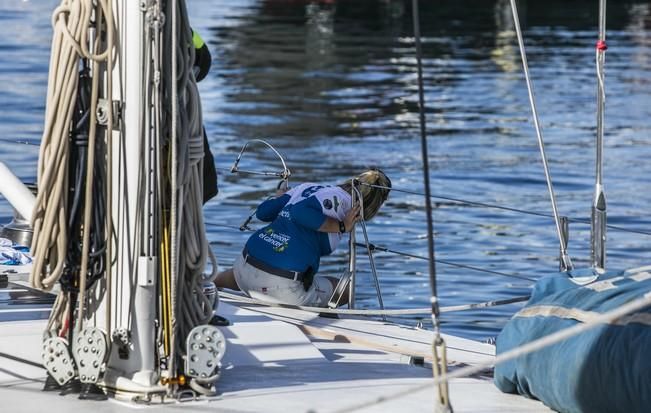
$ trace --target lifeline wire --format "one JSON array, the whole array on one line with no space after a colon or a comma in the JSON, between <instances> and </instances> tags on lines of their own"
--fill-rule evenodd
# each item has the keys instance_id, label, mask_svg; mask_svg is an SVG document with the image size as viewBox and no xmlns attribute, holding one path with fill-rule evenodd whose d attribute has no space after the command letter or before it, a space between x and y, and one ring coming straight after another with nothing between
<instances>
[{"instance_id":1,"label":"lifeline wire","mask_svg":"<svg viewBox=\"0 0 651 413\"><path fill-rule=\"evenodd\" d=\"M537 281L533 278L491 270L481 268L440 259L435 259L436 263L440 263L445 265L472 270L474 271L487 273L507 277L519 279L533 282ZM356 246L367 248L371 251L375 250L392 254L423 260L428 260L428 258L422 256L399 251L380 246L369 242L368 244L356 243ZM220 228L225 228L237 231L241 231L240 227L226 224L221 224L206 222L205 225ZM248 230L253 231L253 228Z\"/></svg>"},{"instance_id":2,"label":"lifeline wire","mask_svg":"<svg viewBox=\"0 0 651 413\"><path fill-rule=\"evenodd\" d=\"M541 217L550 218L555 217L551 214L543 213L498 205L479 202L433 194L431 194L431 199L440 199L453 202L464 205L473 206L484 208L495 209ZM426 195L421 192L389 187L361 182L359 184L375 188L390 189L391 191L422 196ZM651 232L642 230L628 228L607 224L605 227L618 231L643 235L651 236ZM568 218L569 222L590 225L590 220L575 218ZM238 227L212 223L206 223L206 225L240 228ZM218 168L216 169L230 172L230 168ZM240 174L242 171L238 171Z\"/></svg>"},{"instance_id":3,"label":"lifeline wire","mask_svg":"<svg viewBox=\"0 0 651 413\"><path fill-rule=\"evenodd\" d=\"M453 202L464 205L501 210L535 216L550 218L554 218L553 214L544 213L499 205L450 197L434 194L430 194L431 199L439 199ZM391 191L421 196L426 196L426 193L415 191L373 184L363 182L359 182L359 184L375 188L390 189ZM651 232L637 229L632 229L609 224L605 224L607 228L623 232L632 233L651 236ZM568 218L569 222L591 225L590 220L575 218ZM278 172L259 172L255 175L280 176ZM217 167L216 169L226 172L231 172L230 168ZM250 171L237 170L237 173L252 174Z\"/></svg>"},{"instance_id":4,"label":"lifeline wire","mask_svg":"<svg viewBox=\"0 0 651 413\"><path fill-rule=\"evenodd\" d=\"M473 270L475 271L488 273L508 277L520 279L533 282L537 280L528 277L491 270L484 269L477 267L452 262L446 260L436 259L436 262L446 265ZM357 246L368 247L371 251L375 250L383 252L390 253L407 257L424 260L428 260L427 257L406 253L369 243L368 246L364 244L358 243Z\"/></svg>"},{"instance_id":5,"label":"lifeline wire","mask_svg":"<svg viewBox=\"0 0 651 413\"><path fill-rule=\"evenodd\" d=\"M467 205L501 210L529 215L550 218L554 218L554 215L550 214L526 210L498 205L466 200L458 198L447 197L433 194L429 195L434 199L440 199ZM424 193L415 191L400 189L392 187L391 188L384 186L360 182L360 184L376 188L390 189L393 191L415 195L426 196ZM607 228L625 232L651 236L651 232L647 231L626 228L618 226L607 224ZM590 220L575 218L568 218L569 221L582 224L591 224Z\"/></svg>"}]
</instances>

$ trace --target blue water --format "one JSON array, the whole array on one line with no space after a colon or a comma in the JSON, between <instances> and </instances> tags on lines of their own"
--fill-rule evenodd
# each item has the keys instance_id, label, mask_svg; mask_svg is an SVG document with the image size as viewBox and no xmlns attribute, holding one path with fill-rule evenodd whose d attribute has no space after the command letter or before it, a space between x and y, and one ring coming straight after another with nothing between
<instances>
[{"instance_id":1,"label":"blue water","mask_svg":"<svg viewBox=\"0 0 651 413\"><path fill-rule=\"evenodd\" d=\"M336 183L370 165L380 166L392 178L395 188L423 192L415 66L410 1L189 0L191 23L207 42L214 58L211 73L200 85L206 125L220 173L220 195L205 207L210 240L223 266L231 263L249 235L219 225L239 226L251 209L276 186L275 180L227 173L242 144L253 138L267 138L287 159L294 182L312 180ZM551 209L507 1L445 1L421 2L426 110L433 194L551 214ZM594 65L598 1L520 1L522 24L560 214L588 220L594 184L596 81ZM604 175L610 225L651 232L649 217L651 160L651 5L647 2L609 2L606 68L607 102ZM533 278L558 270L558 240L550 218L476 207L435 199L436 256L440 259ZM42 128L51 30L49 17L56 0L3 0L0 4L0 140L39 142ZM423 196L394 192L376 219L367 225L371 243L425 257L427 250ZM526 295L530 282L438 264L436 268L441 305L446 306ZM429 291L427 262L384 253L375 254L385 305L391 308L427 307ZM442 314L443 332L479 339L494 336L517 308L518 304L484 310ZM613 270L649 264L650 236L609 230L607 266ZM1 141L0 158L26 181L34 181L38 147ZM570 224L570 253L576 267L589 265L589 225ZM359 308L377 308L368 261L360 254ZM279 162L269 151L259 148L245 155L241 168L280 171ZM344 250L322 260L323 273L340 274L347 262ZM10 209L4 200L0 206L0 219L10 216ZM401 320L415 325L415 318Z\"/></svg>"}]
</instances>

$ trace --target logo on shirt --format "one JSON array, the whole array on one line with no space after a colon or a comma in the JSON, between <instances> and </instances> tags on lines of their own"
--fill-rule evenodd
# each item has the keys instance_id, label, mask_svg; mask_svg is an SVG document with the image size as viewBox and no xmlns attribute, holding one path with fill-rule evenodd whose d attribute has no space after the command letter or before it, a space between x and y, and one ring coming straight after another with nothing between
<instances>
[{"instance_id":1,"label":"logo on shirt","mask_svg":"<svg viewBox=\"0 0 651 413\"><path fill-rule=\"evenodd\" d=\"M330 199L326 199L323 201L323 205L325 209L329 210L333 208L333 204L331 200Z\"/></svg>"},{"instance_id":2,"label":"logo on shirt","mask_svg":"<svg viewBox=\"0 0 651 413\"><path fill-rule=\"evenodd\" d=\"M318 185L316 186L311 186L305 189L301 194L303 198L306 198L312 195L317 192L321 189L325 187L324 186Z\"/></svg>"},{"instance_id":3,"label":"logo on shirt","mask_svg":"<svg viewBox=\"0 0 651 413\"><path fill-rule=\"evenodd\" d=\"M281 233L275 233L272 228L267 228L265 231L258 234L258 237L267 243L271 244L273 251L281 253L287 249L291 236Z\"/></svg>"},{"instance_id":4,"label":"logo on shirt","mask_svg":"<svg viewBox=\"0 0 651 413\"><path fill-rule=\"evenodd\" d=\"M337 212L339 204L340 204L338 199L337 196L335 196L333 197L334 201L334 206L335 212Z\"/></svg>"}]
</instances>

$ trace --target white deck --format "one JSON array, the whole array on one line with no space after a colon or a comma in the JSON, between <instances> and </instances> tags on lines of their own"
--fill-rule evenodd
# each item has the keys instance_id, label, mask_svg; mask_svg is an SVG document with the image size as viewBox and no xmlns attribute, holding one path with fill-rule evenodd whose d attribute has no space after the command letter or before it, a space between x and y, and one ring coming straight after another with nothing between
<instances>
[{"instance_id":1,"label":"white deck","mask_svg":"<svg viewBox=\"0 0 651 413\"><path fill-rule=\"evenodd\" d=\"M430 332L375 321L323 318L301 311L264 307L242 307L223 300L219 308L221 314L230 319L233 325L222 329L228 341L222 376L218 382L219 396L206 400L148 406L111 400L103 402L77 400L76 395L61 396L40 391L46 373L43 369L0 357L0 395L3 406L11 406L11 412L36 412L44 409L48 412L71 411L119 412L153 408L164 411L273 412L432 412L435 391L432 387L401 397L392 397L431 381L431 368L408 365L409 353L429 357ZM545 412L549 410L539 402L499 392L493 385L490 376L452 380L451 399L455 412ZM0 323L0 352L40 363L40 344L45 320ZM492 346L454 337L446 336L451 367L479 362L492 358L494 350Z\"/></svg>"}]
</instances>

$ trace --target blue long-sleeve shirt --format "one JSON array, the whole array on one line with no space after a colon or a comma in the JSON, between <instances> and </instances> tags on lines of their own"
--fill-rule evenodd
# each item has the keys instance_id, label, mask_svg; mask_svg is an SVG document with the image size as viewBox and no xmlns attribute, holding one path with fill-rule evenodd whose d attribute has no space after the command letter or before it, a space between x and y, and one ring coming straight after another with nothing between
<instances>
[{"instance_id":1,"label":"blue long-sleeve shirt","mask_svg":"<svg viewBox=\"0 0 651 413\"><path fill-rule=\"evenodd\" d=\"M282 196L266 200L258 206L256 214L257 218L270 224L255 232L247 242L246 247L250 255L276 268L304 272L310 267L315 274L318 270L321 256L328 255L335 250L343 234L319 232L318 230L328 216L342 221L351 207L351 196L339 187L319 185L312 183L304 183L290 190Z\"/></svg>"}]
</instances>

